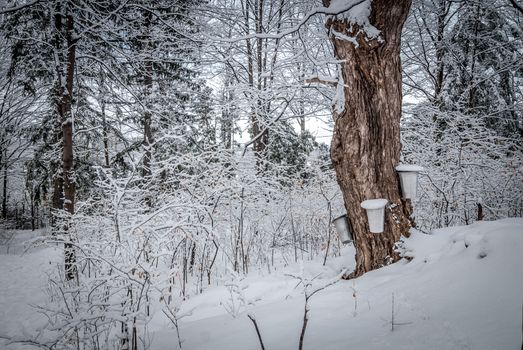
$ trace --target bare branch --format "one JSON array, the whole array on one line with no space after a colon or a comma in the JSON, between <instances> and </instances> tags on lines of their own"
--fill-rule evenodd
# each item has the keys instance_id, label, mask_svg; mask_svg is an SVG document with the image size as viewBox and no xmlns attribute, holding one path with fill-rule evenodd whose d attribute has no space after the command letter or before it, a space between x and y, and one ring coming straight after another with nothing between
<instances>
[{"instance_id":1,"label":"bare branch","mask_svg":"<svg viewBox=\"0 0 523 350\"><path fill-rule=\"evenodd\" d=\"M348 3L343 6L335 8L325 7L319 7L309 12L301 19L297 25L281 32L277 34L252 34L228 39L224 38L212 37L207 37L212 41L214 41L230 43L257 38L258 39L281 39L287 36L297 32L313 17L318 14L331 15L338 15L348 11L361 4L367 0L360 0L353 3Z\"/></svg>"},{"instance_id":2,"label":"bare branch","mask_svg":"<svg viewBox=\"0 0 523 350\"><path fill-rule=\"evenodd\" d=\"M4 14L21 10L25 8L30 7L40 2L40 0L35 0L24 4L12 6L13 7L7 7L7 5L4 9L0 10L0 14Z\"/></svg>"}]
</instances>

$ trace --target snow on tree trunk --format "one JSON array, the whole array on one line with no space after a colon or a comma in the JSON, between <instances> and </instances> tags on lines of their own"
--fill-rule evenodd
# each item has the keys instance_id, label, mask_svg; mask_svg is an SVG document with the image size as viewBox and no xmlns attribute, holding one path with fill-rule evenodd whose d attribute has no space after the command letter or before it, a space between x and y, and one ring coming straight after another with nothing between
<instances>
[{"instance_id":1,"label":"snow on tree trunk","mask_svg":"<svg viewBox=\"0 0 523 350\"><path fill-rule=\"evenodd\" d=\"M61 226L53 228L64 234L70 234L70 218L74 214L75 196L76 189L74 175L73 130L72 100L76 57L76 45L77 39L74 38L74 20L70 3L68 3L68 13L65 15L57 12L55 15L55 49L58 53L66 46L66 53L63 57L64 62L57 62L56 102L57 114L58 120L61 126L62 166L62 177L56 176L54 180L53 208L57 213L63 209L64 220L59 224L55 222L52 224ZM64 243L65 267L66 279L73 279L76 275L76 259L73 245L67 241ZM62 34L65 30L65 41L62 41ZM65 66L65 73L63 68Z\"/></svg>"},{"instance_id":2,"label":"snow on tree trunk","mask_svg":"<svg viewBox=\"0 0 523 350\"><path fill-rule=\"evenodd\" d=\"M398 256L393 247L401 236L409 236L411 207L409 201L402 201L398 178L394 168L400 162L400 125L402 94L400 51L400 40L402 27L410 8L411 0L386 1L375 0L357 6L343 16L332 17L327 20L326 26L329 30L336 58L344 61L340 67L344 95L337 98L343 103L334 113L335 125L331 148L331 157L343 195L348 217L354 231L354 242L356 250L356 269L345 278L353 278L398 260ZM370 233L365 211L360 205L361 201L385 197L389 202L385 210L385 231L379 234ZM324 0L324 6L331 6L330 0Z\"/></svg>"},{"instance_id":3,"label":"snow on tree trunk","mask_svg":"<svg viewBox=\"0 0 523 350\"><path fill-rule=\"evenodd\" d=\"M69 14L66 19L67 27L66 32L67 48L67 69L66 86L67 90L62 99L64 111L64 120L62 124L63 140L63 168L64 190L64 208L71 217L75 211L75 197L76 189L74 177L73 131L73 117L71 109L72 101L74 73L76 58L76 39L74 39L74 22L72 14ZM73 244L65 242L65 270L67 279L73 279L76 275L76 259ZM65 232L69 233L69 224L66 222Z\"/></svg>"}]
</instances>

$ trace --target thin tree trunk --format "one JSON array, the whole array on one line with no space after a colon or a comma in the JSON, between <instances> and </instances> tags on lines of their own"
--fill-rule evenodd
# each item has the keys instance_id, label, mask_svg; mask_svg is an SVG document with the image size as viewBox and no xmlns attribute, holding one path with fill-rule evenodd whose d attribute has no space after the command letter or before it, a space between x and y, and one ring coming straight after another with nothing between
<instances>
[{"instance_id":1,"label":"thin tree trunk","mask_svg":"<svg viewBox=\"0 0 523 350\"><path fill-rule=\"evenodd\" d=\"M39 201L36 201L35 204L36 220L36 224L35 228L38 229L42 227L41 219L40 218Z\"/></svg>"},{"instance_id":2,"label":"thin tree trunk","mask_svg":"<svg viewBox=\"0 0 523 350\"><path fill-rule=\"evenodd\" d=\"M251 133L253 138L256 138L253 144L253 148L256 158L258 171L263 170L264 139L266 134L261 137L257 137L263 129L263 125L260 121L262 115L261 90L262 44L262 39L256 38L256 65L258 73L255 96L246 94L246 98L251 99L256 99L256 104L251 106ZM251 7L254 15L255 33L261 33L261 29L260 8L262 0L254 0L254 5L249 1L242 2L242 9L244 13L244 31L247 36L250 33ZM255 90L254 77L254 54L253 45L250 39L246 39L247 63L248 83L251 91L253 94Z\"/></svg>"},{"instance_id":3,"label":"thin tree trunk","mask_svg":"<svg viewBox=\"0 0 523 350\"><path fill-rule=\"evenodd\" d=\"M252 44L250 39L246 39L247 62L248 84L252 91L254 87L254 72L253 53ZM242 1L242 9L244 12L244 34L247 35L250 33L250 8L251 6L250 1L246 1L245 4ZM256 113L255 107L251 105L251 122L252 134L254 138L259 133L260 129L258 119ZM256 143L253 147L256 152ZM248 98L252 98L252 96L245 96Z\"/></svg>"},{"instance_id":4,"label":"thin tree trunk","mask_svg":"<svg viewBox=\"0 0 523 350\"><path fill-rule=\"evenodd\" d=\"M63 75L63 69L60 63L61 59L62 43L62 21L63 17L60 13L60 8L58 2L55 6L54 23L54 47L56 63L57 78L53 92L56 106L56 116L53 127L53 137L55 152L61 151L62 141L62 129L61 124L63 120L63 105L62 96L64 95L62 83ZM63 186L62 167L58 158L55 156L50 163L52 178L53 191L52 196L52 209L50 214L52 231L53 235L60 231L58 218L63 208Z\"/></svg>"},{"instance_id":5,"label":"thin tree trunk","mask_svg":"<svg viewBox=\"0 0 523 350\"><path fill-rule=\"evenodd\" d=\"M4 220L7 219L7 175L8 165L7 144L8 144L6 139L7 135L6 131L1 132L0 145L0 171L3 166L3 179L2 202L2 217ZM4 95L2 97L2 102L0 105L0 119L4 119L4 109L6 104L7 98L11 90L12 80L11 74L9 74Z\"/></svg>"},{"instance_id":6,"label":"thin tree trunk","mask_svg":"<svg viewBox=\"0 0 523 350\"><path fill-rule=\"evenodd\" d=\"M154 141L153 137L152 122L151 104L149 100L151 97L153 85L153 69L151 53L151 42L150 29L152 18L152 14L149 12L145 12L145 23L147 35L145 42L144 52L147 58L144 67L144 84L146 101L145 102L146 109L144 112L144 117L143 121L144 125L144 139L143 144L145 149L145 153L143 161L143 170L142 174L146 183L150 183L152 176L151 162L152 160L152 146ZM153 200L151 195L147 193L145 200L147 206L151 207L153 204Z\"/></svg>"},{"instance_id":7,"label":"thin tree trunk","mask_svg":"<svg viewBox=\"0 0 523 350\"><path fill-rule=\"evenodd\" d=\"M70 12L66 18L67 63L66 80L66 93L62 96L63 110L62 134L63 136L63 175L64 197L64 208L69 216L74 215L75 209L75 198L74 165L73 142L73 127L72 102L74 75L76 59L76 40L74 37L74 21L73 16ZM76 275L76 259L74 249L70 243L65 243L65 264L66 278L73 279ZM70 227L70 220L67 220L64 227L65 233L69 233Z\"/></svg>"},{"instance_id":8,"label":"thin tree trunk","mask_svg":"<svg viewBox=\"0 0 523 350\"><path fill-rule=\"evenodd\" d=\"M263 59L263 38L256 38L256 55L257 81L256 90L257 94L256 99L257 100L255 117L256 121L255 125L257 130L253 130L253 136L256 137L260 132L264 132L254 143L254 148L257 158L258 170L264 171L265 167L264 162L266 158L269 136L269 131L265 127L267 120L266 102L263 95L263 80L262 76L265 68L265 63ZM254 18L255 22L255 34L261 34L262 32L264 0L255 0Z\"/></svg>"},{"instance_id":9,"label":"thin tree trunk","mask_svg":"<svg viewBox=\"0 0 523 350\"><path fill-rule=\"evenodd\" d=\"M56 155L50 162L50 167L52 179L52 185L53 191L51 196L52 206L50 214L50 223L53 235L59 231L59 219L58 221L59 214L63 209L63 180L61 163L57 155L61 152L62 140L62 131L60 122L61 118L60 107L60 102L57 102L57 116L54 121L53 130L54 151ZM58 80L57 85L61 84ZM59 99L58 95L56 98Z\"/></svg>"},{"instance_id":10,"label":"thin tree trunk","mask_svg":"<svg viewBox=\"0 0 523 350\"><path fill-rule=\"evenodd\" d=\"M481 203L476 203L477 209L477 219L478 221L482 221L484 218L484 216L483 207Z\"/></svg>"},{"instance_id":11,"label":"thin tree trunk","mask_svg":"<svg viewBox=\"0 0 523 350\"><path fill-rule=\"evenodd\" d=\"M153 141L152 128L152 115L149 109L150 105L150 101L147 100L145 104L147 108L144 113L144 145L146 149L144 160L143 176L146 177L151 175L151 170L150 166L151 158L151 146ZM153 80L152 75L153 73L152 58L148 56L152 53L148 51L152 49L151 48L148 41L152 39L148 36L145 40L146 40L144 51L148 58L147 59L144 66L144 83L146 99L149 98L152 91ZM152 20L152 16L150 12L145 13L145 24L148 33Z\"/></svg>"},{"instance_id":12,"label":"thin tree trunk","mask_svg":"<svg viewBox=\"0 0 523 350\"><path fill-rule=\"evenodd\" d=\"M62 165L61 174L58 173L58 164L53 165L55 172L53 180L54 191L53 196L53 204L54 214L67 215L64 219L59 222L53 220L54 232L61 223L61 233L70 234L70 218L74 214L75 194L73 140L73 129L72 100L76 54L76 40L74 36L74 21L69 2L66 16L62 15L61 10L58 6L54 17L55 41L56 58L64 57L64 61L57 63L57 80L55 90L56 97L57 119L56 138L57 144L61 137L62 158ZM73 245L67 240L64 244L66 278L70 280L76 277L76 259ZM62 41L65 37L66 57L62 56L61 51L64 46ZM67 66L64 73L62 65ZM65 21L65 34L63 31ZM61 213L64 208L66 213ZM62 83L65 78L65 84ZM61 131L58 127L60 125Z\"/></svg>"},{"instance_id":13,"label":"thin tree trunk","mask_svg":"<svg viewBox=\"0 0 523 350\"><path fill-rule=\"evenodd\" d=\"M304 337L306 330L308 322L308 310L309 312L308 305L308 299L306 295L306 300L305 302L303 318L302 327L300 334L299 343L299 350L301 350L303 349L304 341Z\"/></svg>"},{"instance_id":14,"label":"thin tree trunk","mask_svg":"<svg viewBox=\"0 0 523 350\"><path fill-rule=\"evenodd\" d=\"M441 92L443 87L444 77L444 72L445 66L444 62L445 50L445 43L443 42L444 36L444 32L446 25L447 20L447 16L449 8L448 4L446 0L440 0L438 7L438 25L437 36L435 44L436 54L436 64L437 68L435 84L434 88L435 92L434 94L436 101L440 106L441 102Z\"/></svg>"},{"instance_id":15,"label":"thin tree trunk","mask_svg":"<svg viewBox=\"0 0 523 350\"><path fill-rule=\"evenodd\" d=\"M225 149L230 150L232 146L233 120L232 122L233 115L232 110L232 103L234 99L232 90L229 88L232 84L232 74L229 67L227 65L226 70L226 75L223 90L222 98L224 105L222 108L221 135L221 141Z\"/></svg>"},{"instance_id":16,"label":"thin tree trunk","mask_svg":"<svg viewBox=\"0 0 523 350\"><path fill-rule=\"evenodd\" d=\"M103 71L100 67L100 100L101 110L103 133L103 145L105 165L106 169L110 167L109 146L109 142L108 138L109 128L107 121L106 114L106 97L105 76Z\"/></svg>"},{"instance_id":17,"label":"thin tree trunk","mask_svg":"<svg viewBox=\"0 0 523 350\"><path fill-rule=\"evenodd\" d=\"M442 91L444 82L445 62L444 63L445 52L444 33L447 21L447 16L450 6L446 0L440 0L438 7L438 27L436 40L434 44L436 51L436 75L434 83L434 97L436 105L441 109L444 107L443 104ZM436 156L438 160L444 151L440 143L447 128L447 122L444 116L437 113L433 116L433 120L436 126L435 140L436 142ZM435 162L439 166L439 161Z\"/></svg>"},{"instance_id":18,"label":"thin tree trunk","mask_svg":"<svg viewBox=\"0 0 523 350\"><path fill-rule=\"evenodd\" d=\"M102 102L102 113L103 133L103 143L104 151L105 167L108 168L110 167L109 146L108 137L108 127L105 112L105 102Z\"/></svg>"},{"instance_id":19,"label":"thin tree trunk","mask_svg":"<svg viewBox=\"0 0 523 350\"><path fill-rule=\"evenodd\" d=\"M411 0L388 1L384 0L373 0L371 6L370 23L381 31L380 38L367 38L364 31L358 24L337 18L328 18L326 25L329 29L357 39L358 45L333 35L331 38L336 58L345 62L340 68L343 79L345 104L343 111L334 111L335 125L331 148L331 157L342 192L349 220L354 230L354 239L356 251L356 269L347 278L355 277L398 260L399 256L394 250L394 246L401 236L409 236L411 207L409 201L402 201L395 166L399 163L401 146L400 139L400 126L402 91L400 52L400 39L402 27L410 7ZM378 234L370 233L365 210L360 207L362 200L384 198L389 201L385 211L385 232ZM326 6L330 4L330 0L323 0Z\"/></svg>"},{"instance_id":20,"label":"thin tree trunk","mask_svg":"<svg viewBox=\"0 0 523 350\"><path fill-rule=\"evenodd\" d=\"M475 74L477 58L478 44L478 32L479 24L481 20L480 16L481 14L481 8L478 3L476 6L476 15L474 23L474 34L472 42L472 50L470 60L471 61L470 68L470 72L467 76L468 80L468 85L469 93L468 102L468 106L469 111L475 109L477 101L475 97L477 88L475 80Z\"/></svg>"},{"instance_id":21,"label":"thin tree trunk","mask_svg":"<svg viewBox=\"0 0 523 350\"><path fill-rule=\"evenodd\" d=\"M35 201L34 188L33 184L31 184L30 197L30 202L31 220L31 230L34 231L36 227L35 226Z\"/></svg>"},{"instance_id":22,"label":"thin tree trunk","mask_svg":"<svg viewBox=\"0 0 523 350\"><path fill-rule=\"evenodd\" d=\"M6 150L3 154L5 159L5 163L2 165L4 166L3 171L3 180L2 201L2 217L3 219L7 219L7 191L8 179L7 172L8 168L7 161L7 154ZM2 164L0 161L0 165Z\"/></svg>"}]
</instances>

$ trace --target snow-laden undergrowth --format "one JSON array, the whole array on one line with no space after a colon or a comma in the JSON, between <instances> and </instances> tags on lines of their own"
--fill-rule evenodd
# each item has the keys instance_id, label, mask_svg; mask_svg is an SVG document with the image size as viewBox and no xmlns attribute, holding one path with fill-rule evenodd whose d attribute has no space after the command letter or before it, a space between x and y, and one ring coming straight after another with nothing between
<instances>
[{"instance_id":1,"label":"snow-laden undergrowth","mask_svg":"<svg viewBox=\"0 0 523 350\"><path fill-rule=\"evenodd\" d=\"M340 281L320 291L309 300L309 321L304 339L304 349L518 349L522 343L523 261L523 219L507 219L493 222L478 222L472 225L435 230L429 235L416 232L399 247L408 258L350 281ZM311 290L332 282L340 272L352 265L353 247L345 247L341 257L329 259L324 267L321 259L288 266L270 274L265 270L253 271L245 278L232 272L217 285L181 303L178 313L180 337L183 349L260 349L259 341L248 314L256 319L266 349L297 349L302 322L304 302L303 283L309 281ZM27 251L24 255L3 252L0 256L0 334L18 340L34 338L39 328L45 325L45 318L33 307L46 301L47 272L61 261L60 251L51 249ZM179 347L176 332L165 315L156 311L148 325L148 336L151 349L175 349ZM27 344L2 342L0 348L11 349L30 349ZM19 240L31 238L23 233Z\"/></svg>"}]
</instances>

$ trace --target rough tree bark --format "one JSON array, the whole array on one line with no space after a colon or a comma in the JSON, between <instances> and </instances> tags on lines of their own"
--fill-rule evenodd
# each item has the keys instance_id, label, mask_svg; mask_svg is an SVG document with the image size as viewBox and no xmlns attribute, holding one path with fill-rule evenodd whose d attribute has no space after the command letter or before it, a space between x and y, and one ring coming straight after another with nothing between
<instances>
[{"instance_id":1,"label":"rough tree bark","mask_svg":"<svg viewBox=\"0 0 523 350\"><path fill-rule=\"evenodd\" d=\"M146 109L144 112L143 120L144 126L144 139L143 144L145 148L145 153L143 163L143 169L142 176L149 181L152 174L151 164L152 156L152 149L151 149L153 142L152 117L150 101L153 87L153 72L152 57L150 57L152 48L150 42L151 38L150 29L152 22L152 14L148 11L144 13L145 20L146 34L143 39L145 43L144 44L143 51L147 58L144 64L143 71L143 79L146 102L145 103ZM146 202L150 207L150 198L148 198Z\"/></svg>"},{"instance_id":2,"label":"rough tree bark","mask_svg":"<svg viewBox=\"0 0 523 350\"><path fill-rule=\"evenodd\" d=\"M394 250L394 246L401 236L409 236L411 207L409 201L402 201L398 178L394 168L400 161L400 124L402 93L402 87L400 53L400 41L402 28L410 8L411 0L372 0L369 23L381 31L378 38L368 38L363 28L356 23L352 23L340 16L327 18L326 26L331 34L331 40L336 58L343 61L340 68L344 84L344 108L340 113L334 112L335 125L331 148L331 157L336 173L338 183L342 191L348 217L353 229L356 252L356 269L344 278L353 278L398 260L399 256ZM389 200L385 213L385 231L380 234L370 233L365 211L360 206L362 200L384 198ZM347 40L345 36L356 38L357 44ZM330 0L323 0L324 6L330 6Z\"/></svg>"},{"instance_id":3,"label":"rough tree bark","mask_svg":"<svg viewBox=\"0 0 523 350\"><path fill-rule=\"evenodd\" d=\"M58 63L57 67L56 98L56 104L58 121L61 126L62 160L62 176L54 176L53 210L58 211L65 210L67 217L60 221L62 233L67 235L70 231L70 216L74 215L75 196L74 167L73 140L73 127L72 104L73 89L75 65L76 61L76 44L77 40L74 36L74 20L71 10L72 6L68 6L68 13L65 15L61 13L58 7L54 19L54 24L56 33L55 40L55 51L60 52L64 46L66 49L63 64ZM65 262L65 270L66 278L70 280L75 278L76 274L76 260L74 248L70 242L66 241L64 244ZM65 46L62 44L62 38L65 38ZM58 225L58 221L53 224Z\"/></svg>"},{"instance_id":4,"label":"rough tree bark","mask_svg":"<svg viewBox=\"0 0 523 350\"><path fill-rule=\"evenodd\" d=\"M52 198L51 225L53 235L57 233L59 224L58 215L63 209L63 184L62 165L58 157L53 157L50 163L52 178L53 189ZM58 61L56 68L57 78L55 82L55 90L53 93L55 100L57 114L56 118L53 122L53 140L56 147L61 151L62 141L62 129L61 125L63 121L62 117L63 111L63 105L62 96L64 95L62 83L63 77L63 67ZM55 4L54 25L54 37L53 41L55 57L60 57L59 54L63 49L62 34L63 27L59 4Z\"/></svg>"},{"instance_id":5,"label":"rough tree bark","mask_svg":"<svg viewBox=\"0 0 523 350\"><path fill-rule=\"evenodd\" d=\"M74 38L74 21L73 16L70 12L66 18L67 65L66 76L66 90L62 98L63 104L63 121L62 125L63 141L63 169L64 201L64 208L71 217L75 211L75 197L76 189L74 177L73 133L73 118L71 109L72 104L74 73L76 60L76 45L77 39ZM73 244L65 242L65 270L67 279L73 279L76 275L76 259ZM69 234L69 222L66 222L65 232Z\"/></svg>"}]
</instances>

